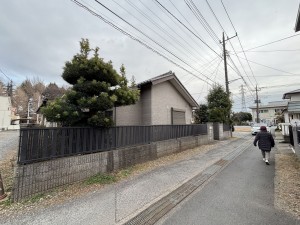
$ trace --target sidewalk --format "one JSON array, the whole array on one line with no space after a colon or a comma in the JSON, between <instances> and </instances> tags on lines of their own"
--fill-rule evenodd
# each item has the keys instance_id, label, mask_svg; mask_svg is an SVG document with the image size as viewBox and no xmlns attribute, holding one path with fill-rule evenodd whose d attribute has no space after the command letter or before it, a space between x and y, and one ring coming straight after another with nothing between
<instances>
[{"instance_id":1,"label":"sidewalk","mask_svg":"<svg viewBox=\"0 0 300 225\"><path fill-rule=\"evenodd\" d=\"M217 174L208 182L204 186L200 187L156 223L158 225L184 225L182 224L194 225L198 224L205 225L242 225L299 225L300 221L284 210L279 209L276 204L276 185L273 178L276 177L278 166L278 160L274 156L278 150L274 148L271 153L270 165L266 165L262 160L262 156L259 149L251 144L246 150Z\"/></svg>"},{"instance_id":2,"label":"sidewalk","mask_svg":"<svg viewBox=\"0 0 300 225\"><path fill-rule=\"evenodd\" d=\"M202 155L180 161L169 165L163 166L142 174L131 179L115 184L109 185L102 189L62 204L39 210L27 213L11 218L5 218L1 219L1 224L88 224L101 224L105 225L126 224L147 224L147 221L153 222L166 213L173 207L229 163L245 149L252 144L252 136L246 133L239 138L233 138L229 140L221 141L216 144L213 149Z\"/></svg>"}]
</instances>

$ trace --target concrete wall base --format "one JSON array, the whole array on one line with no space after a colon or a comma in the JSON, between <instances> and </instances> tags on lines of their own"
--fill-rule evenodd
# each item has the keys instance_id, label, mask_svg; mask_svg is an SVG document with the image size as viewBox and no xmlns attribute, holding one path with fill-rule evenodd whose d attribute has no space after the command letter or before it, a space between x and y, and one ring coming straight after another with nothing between
<instances>
[{"instance_id":1,"label":"concrete wall base","mask_svg":"<svg viewBox=\"0 0 300 225\"><path fill-rule=\"evenodd\" d=\"M45 193L54 188L79 181L83 180L99 173L105 173L118 170L141 163L179 152L202 145L210 143L213 141L213 133L208 125L208 135L204 135L174 139L152 143L144 145L134 146L114 150L106 152L101 152L90 154L73 156L25 165L19 165L15 168L14 183L13 185L12 200L16 202L29 198L37 194Z\"/></svg>"}]
</instances>

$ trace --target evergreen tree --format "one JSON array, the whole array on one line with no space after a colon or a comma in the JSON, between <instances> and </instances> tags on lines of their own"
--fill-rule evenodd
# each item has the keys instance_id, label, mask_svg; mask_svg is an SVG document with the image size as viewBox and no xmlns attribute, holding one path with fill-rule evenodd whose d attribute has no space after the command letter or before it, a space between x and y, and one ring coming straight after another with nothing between
<instances>
[{"instance_id":1,"label":"evergreen tree","mask_svg":"<svg viewBox=\"0 0 300 225\"><path fill-rule=\"evenodd\" d=\"M230 99L228 94L227 94L222 86L218 84L215 84L209 92L208 96L207 97L208 107L209 121L212 122L221 122L227 124L231 124L230 115L231 110L232 106L232 103Z\"/></svg>"},{"instance_id":2,"label":"evergreen tree","mask_svg":"<svg viewBox=\"0 0 300 225\"><path fill-rule=\"evenodd\" d=\"M113 67L111 61L105 62L98 54L99 48L91 49L89 43L88 39L83 39L80 43L80 53L76 54L71 61L66 62L62 76L64 80L74 86L61 98L59 98L49 104L42 110L48 121L55 122L59 122L65 126L103 126L107 127L113 125L113 120L107 111L111 109L115 106L120 106L133 104L138 100L139 94L138 90L129 88L127 85L127 80L125 74L125 69L124 65L121 66L120 71L121 75L118 74ZM89 56L93 53L91 57Z\"/></svg>"},{"instance_id":3,"label":"evergreen tree","mask_svg":"<svg viewBox=\"0 0 300 225\"><path fill-rule=\"evenodd\" d=\"M237 113L233 113L232 118L232 119L237 125L241 125L246 122L252 121L252 117L251 113L245 112L239 112Z\"/></svg>"},{"instance_id":4,"label":"evergreen tree","mask_svg":"<svg viewBox=\"0 0 300 225\"><path fill-rule=\"evenodd\" d=\"M195 119L195 123L198 124L204 123L208 122L208 106L205 104L200 104L198 109L195 110L194 119Z\"/></svg>"}]
</instances>

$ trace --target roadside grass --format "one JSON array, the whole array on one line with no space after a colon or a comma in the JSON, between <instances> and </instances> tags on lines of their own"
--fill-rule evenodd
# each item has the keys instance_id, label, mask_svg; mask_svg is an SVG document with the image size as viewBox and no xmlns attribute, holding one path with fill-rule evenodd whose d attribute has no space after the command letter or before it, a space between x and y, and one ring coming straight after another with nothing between
<instances>
[{"instance_id":1,"label":"roadside grass","mask_svg":"<svg viewBox=\"0 0 300 225\"><path fill-rule=\"evenodd\" d=\"M28 203L31 204L29 203L34 203L38 202L42 200L46 197L46 194L37 194L33 196L23 201L28 204Z\"/></svg>"},{"instance_id":2,"label":"roadside grass","mask_svg":"<svg viewBox=\"0 0 300 225\"><path fill-rule=\"evenodd\" d=\"M13 184L13 175L14 167L16 160L16 155L14 152L6 157L6 159L0 162L0 169L1 175L3 182L5 192L11 192Z\"/></svg>"},{"instance_id":3,"label":"roadside grass","mask_svg":"<svg viewBox=\"0 0 300 225\"><path fill-rule=\"evenodd\" d=\"M116 176L113 174L104 174L100 173L90 177L84 181L84 184L88 185L97 184L110 184L116 182L117 180Z\"/></svg>"},{"instance_id":4,"label":"roadside grass","mask_svg":"<svg viewBox=\"0 0 300 225\"><path fill-rule=\"evenodd\" d=\"M109 173L100 173L90 177L82 181L77 182L73 184L66 185L59 187L53 189L47 193L37 194L24 200L20 202L13 202L11 198L10 193L5 190L6 194L8 194L8 197L0 202L0 218L2 213L16 211L27 208L27 207L32 208L41 206L45 206L57 203L62 202L66 199L74 197L79 196L87 192L101 188L103 186L117 182L127 178L133 174L138 168L133 166L115 172ZM3 179L5 183L9 180L10 182L10 190L12 186L13 173L7 171L11 170L11 166L6 163L5 172L2 174L5 174L5 180ZM8 186L6 185L6 189Z\"/></svg>"},{"instance_id":5,"label":"roadside grass","mask_svg":"<svg viewBox=\"0 0 300 225\"><path fill-rule=\"evenodd\" d=\"M300 220L300 159L293 153L288 154L275 154L276 165L275 188L275 205L279 208L292 214Z\"/></svg>"},{"instance_id":6,"label":"roadside grass","mask_svg":"<svg viewBox=\"0 0 300 225\"><path fill-rule=\"evenodd\" d=\"M0 202L0 210L2 208L11 206L13 203L11 199L9 198L5 199L4 200Z\"/></svg>"},{"instance_id":7,"label":"roadside grass","mask_svg":"<svg viewBox=\"0 0 300 225\"><path fill-rule=\"evenodd\" d=\"M193 155L206 152L214 146L212 143L199 148L191 149L184 152L174 154L162 157L161 158L132 166L116 171L109 173L100 173L90 177L82 181L67 185L57 187L46 193L42 194L38 194L31 197L20 202L13 202L10 198L10 194L5 190L9 196L7 199L0 202L0 217L6 215L17 213L22 213L23 210L30 210L36 208L45 207L61 203L69 199L75 198L84 195L84 194L98 190L106 185L118 182L139 174L153 169L160 166L169 164L179 160L182 160ZM14 165L10 162L12 161L7 159L6 164L5 181L6 187L11 190L13 179L13 169Z\"/></svg>"}]
</instances>

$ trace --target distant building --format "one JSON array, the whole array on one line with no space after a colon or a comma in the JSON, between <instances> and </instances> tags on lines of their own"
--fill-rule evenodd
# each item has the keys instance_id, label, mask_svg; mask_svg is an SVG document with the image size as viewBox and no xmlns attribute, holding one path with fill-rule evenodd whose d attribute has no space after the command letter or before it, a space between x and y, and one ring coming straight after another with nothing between
<instances>
[{"instance_id":1,"label":"distant building","mask_svg":"<svg viewBox=\"0 0 300 225\"><path fill-rule=\"evenodd\" d=\"M286 120L287 116L288 117L286 109L287 109L288 102L286 101L276 101L272 102L268 102L270 103L264 105L262 104L259 105L259 118L261 123L265 123L269 125L272 125L277 124L276 118L278 113L283 113ZM258 121L257 120L257 113L256 106L252 106L248 108L252 109L251 110L253 121L254 122Z\"/></svg>"},{"instance_id":2,"label":"distant building","mask_svg":"<svg viewBox=\"0 0 300 225\"><path fill-rule=\"evenodd\" d=\"M293 91L285 93L283 96L283 99L288 99L287 111L288 115L287 120L286 118L285 122L294 124L294 122L297 122L299 126L300 124L300 89L298 89Z\"/></svg>"},{"instance_id":3,"label":"distant building","mask_svg":"<svg viewBox=\"0 0 300 225\"><path fill-rule=\"evenodd\" d=\"M16 119L19 118L14 115L14 108L12 108L11 102L11 98L6 96L0 96L0 130L6 130L15 129L19 129L19 125L13 125L11 124L13 119Z\"/></svg>"},{"instance_id":4,"label":"distant building","mask_svg":"<svg viewBox=\"0 0 300 225\"><path fill-rule=\"evenodd\" d=\"M171 124L175 125L184 124L191 124L193 121L193 108L199 107L197 103L178 79L173 72L170 72L154 77L139 84L137 86L140 90L140 99L136 104L127 106L117 107L114 111L115 122L117 126L132 125L164 125Z\"/></svg>"}]
</instances>

